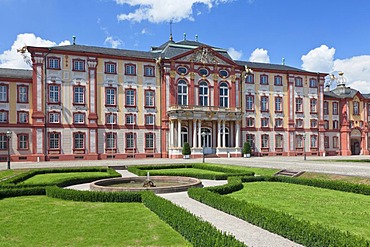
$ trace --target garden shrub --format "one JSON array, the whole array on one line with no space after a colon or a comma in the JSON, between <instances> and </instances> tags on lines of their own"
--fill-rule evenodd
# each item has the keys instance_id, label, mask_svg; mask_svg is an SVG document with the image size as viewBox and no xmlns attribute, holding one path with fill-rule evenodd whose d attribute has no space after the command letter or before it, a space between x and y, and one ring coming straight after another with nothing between
<instances>
[{"instance_id":1,"label":"garden shrub","mask_svg":"<svg viewBox=\"0 0 370 247\"><path fill-rule=\"evenodd\" d=\"M56 186L51 186L46 188L46 195L50 197L55 198L67 200L79 201L90 202L141 202L141 192L113 192L91 191L81 191L70 189L66 189L60 188Z\"/></svg>"},{"instance_id":2,"label":"garden shrub","mask_svg":"<svg viewBox=\"0 0 370 247\"><path fill-rule=\"evenodd\" d=\"M45 195L45 188L43 187L30 187L28 188L1 188L0 191L0 199L6 198L9 197L26 196L33 195Z\"/></svg>"}]
</instances>

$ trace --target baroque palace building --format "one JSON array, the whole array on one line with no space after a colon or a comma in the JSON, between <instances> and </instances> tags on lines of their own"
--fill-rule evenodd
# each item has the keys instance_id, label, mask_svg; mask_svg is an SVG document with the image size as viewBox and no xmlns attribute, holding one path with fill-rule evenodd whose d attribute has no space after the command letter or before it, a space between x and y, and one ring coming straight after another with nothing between
<instances>
[{"instance_id":1,"label":"baroque palace building","mask_svg":"<svg viewBox=\"0 0 370 247\"><path fill-rule=\"evenodd\" d=\"M369 154L370 145L369 132L370 95L364 94L345 86L345 80L342 74L337 77L330 75L331 81L336 82L338 86L332 90L324 84L328 74L305 71L284 65L236 61L231 58L225 49L214 47L195 41L185 40L177 42L171 40L146 52L78 45L50 47L26 47L32 58L32 70L0 69L0 160L6 160L9 146L12 161L75 160L81 159L170 158L180 158L183 144L189 142L193 157L201 157L203 152L210 157L241 157L243 142L250 141L254 156L273 155L293 156L298 155L338 155ZM11 130L11 140L5 134Z\"/></svg>"}]
</instances>

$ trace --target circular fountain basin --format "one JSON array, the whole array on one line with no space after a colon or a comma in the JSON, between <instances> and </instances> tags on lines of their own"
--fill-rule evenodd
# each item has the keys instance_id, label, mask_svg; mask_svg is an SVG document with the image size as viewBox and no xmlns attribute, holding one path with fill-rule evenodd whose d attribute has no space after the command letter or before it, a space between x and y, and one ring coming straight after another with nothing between
<instances>
[{"instance_id":1,"label":"circular fountain basin","mask_svg":"<svg viewBox=\"0 0 370 247\"><path fill-rule=\"evenodd\" d=\"M198 179L189 177L169 176L150 176L150 181L152 181L156 187L143 187L144 182L147 180L147 176L141 176L137 177L133 177L115 178L104 179L96 181L90 184L90 189L94 191L104 191L108 192L127 191L135 192L148 190L157 193L166 193L186 191L192 187L203 187L202 182Z\"/></svg>"}]
</instances>

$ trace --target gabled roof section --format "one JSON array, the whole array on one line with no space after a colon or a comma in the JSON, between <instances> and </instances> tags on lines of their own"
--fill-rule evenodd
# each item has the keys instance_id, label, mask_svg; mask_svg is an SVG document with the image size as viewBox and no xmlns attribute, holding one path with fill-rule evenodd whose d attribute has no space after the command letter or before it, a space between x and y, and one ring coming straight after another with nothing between
<instances>
[{"instance_id":1,"label":"gabled roof section","mask_svg":"<svg viewBox=\"0 0 370 247\"><path fill-rule=\"evenodd\" d=\"M32 70L18 69L12 69L4 68L0 68L0 78L20 79L27 79L31 80L32 78Z\"/></svg>"},{"instance_id":2,"label":"gabled roof section","mask_svg":"<svg viewBox=\"0 0 370 247\"><path fill-rule=\"evenodd\" d=\"M177 57L190 51L196 49L200 47L208 47L220 54L222 56L232 61L232 59L227 52L227 50L215 47L196 41L185 40L177 42L170 40L158 47L152 47L152 51L154 54L155 52L157 57L161 57L167 59L171 59L175 57Z\"/></svg>"},{"instance_id":3,"label":"gabled roof section","mask_svg":"<svg viewBox=\"0 0 370 247\"><path fill-rule=\"evenodd\" d=\"M286 71L310 73L314 73L316 72L311 72L300 69L294 67L283 65L278 64L262 63L254 62L240 61L236 61L237 64L243 66L247 65L248 67L253 69L268 70L275 70Z\"/></svg>"},{"instance_id":4,"label":"gabled roof section","mask_svg":"<svg viewBox=\"0 0 370 247\"><path fill-rule=\"evenodd\" d=\"M359 91L356 90L349 87L341 86L339 86L334 89L330 91L335 94L339 98L353 98Z\"/></svg>"},{"instance_id":5,"label":"gabled roof section","mask_svg":"<svg viewBox=\"0 0 370 247\"><path fill-rule=\"evenodd\" d=\"M340 97L331 91L324 91L324 97L339 98L340 98Z\"/></svg>"},{"instance_id":6,"label":"gabled roof section","mask_svg":"<svg viewBox=\"0 0 370 247\"><path fill-rule=\"evenodd\" d=\"M153 53L149 52L142 51L128 50L113 48L98 47L94 46L77 45L75 44L76 45L57 46L51 47L51 51L62 51L73 52L97 54L128 57L141 58L154 59L155 57Z\"/></svg>"}]
</instances>

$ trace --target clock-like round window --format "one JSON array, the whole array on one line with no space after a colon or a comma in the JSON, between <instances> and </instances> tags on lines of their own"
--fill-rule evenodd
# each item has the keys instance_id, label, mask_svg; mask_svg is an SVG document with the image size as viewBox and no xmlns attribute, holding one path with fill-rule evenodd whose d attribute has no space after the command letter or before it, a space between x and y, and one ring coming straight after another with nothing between
<instances>
[{"instance_id":1,"label":"clock-like round window","mask_svg":"<svg viewBox=\"0 0 370 247\"><path fill-rule=\"evenodd\" d=\"M200 68L198 71L199 75L203 76L207 76L209 73L208 69L204 68Z\"/></svg>"},{"instance_id":2,"label":"clock-like round window","mask_svg":"<svg viewBox=\"0 0 370 247\"><path fill-rule=\"evenodd\" d=\"M219 76L223 78L227 78L229 76L229 72L226 70L220 70L219 72Z\"/></svg>"},{"instance_id":3,"label":"clock-like round window","mask_svg":"<svg viewBox=\"0 0 370 247\"><path fill-rule=\"evenodd\" d=\"M187 68L183 66L179 66L177 69L177 73L181 75L182 74L187 74L188 70Z\"/></svg>"}]
</instances>

